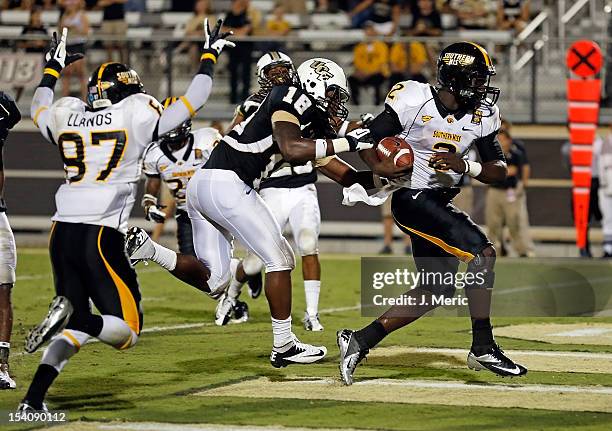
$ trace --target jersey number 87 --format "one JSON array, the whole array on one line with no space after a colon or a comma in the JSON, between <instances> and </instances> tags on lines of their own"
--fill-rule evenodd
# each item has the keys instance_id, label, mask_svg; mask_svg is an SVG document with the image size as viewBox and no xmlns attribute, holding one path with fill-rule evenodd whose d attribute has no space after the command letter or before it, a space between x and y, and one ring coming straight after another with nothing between
<instances>
[{"instance_id":1,"label":"jersey number 87","mask_svg":"<svg viewBox=\"0 0 612 431\"><path fill-rule=\"evenodd\" d=\"M58 144L63 162L66 167L72 167L77 169L76 174L69 177L68 181L72 183L80 181L84 178L87 168L85 161L85 144L83 138L80 133L72 132L63 132L58 139ZM90 140L92 146L98 146L104 141L114 141L113 148L106 166L103 170L100 171L96 179L98 181L105 181L109 176L113 169L117 167L123 155L127 141L127 135L125 130L110 131L91 132ZM74 146L73 154L67 155L67 143L72 143Z\"/></svg>"}]
</instances>

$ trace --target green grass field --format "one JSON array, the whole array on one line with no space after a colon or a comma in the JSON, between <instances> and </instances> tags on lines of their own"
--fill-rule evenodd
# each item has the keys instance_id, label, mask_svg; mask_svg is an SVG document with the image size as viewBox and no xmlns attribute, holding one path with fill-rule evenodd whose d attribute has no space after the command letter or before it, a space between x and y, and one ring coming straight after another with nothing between
<instances>
[{"instance_id":1,"label":"green grass field","mask_svg":"<svg viewBox=\"0 0 612 431\"><path fill-rule=\"evenodd\" d=\"M249 300L251 322L217 328L212 322L215 302L176 280L153 264L138 267L143 299L145 331L134 349L120 352L100 343L87 344L68 364L46 398L51 409L68 411L71 424L56 429L188 429L177 426L148 425L138 428L136 423L193 424L222 424L261 426L263 430L283 427L417 430L518 429L612 429L612 342L606 328L612 324L612 318L527 318L501 317L493 320L498 331L515 324L555 324L574 329L567 338L559 336L557 341L541 341L497 336L498 342L508 351L521 350L530 374L519 380L501 379L489 373L468 371L464 360L471 341L468 318L427 317L388 337L356 371L357 384L349 388L339 386L335 330L344 327L359 328L372 319L360 317L358 305L360 297L360 263L358 257L326 255L322 257L323 283L321 301L323 333L308 333L298 324L303 315L304 303L300 269L294 273L294 332L306 342L326 344L330 353L322 363L279 370L270 367L271 327L265 299ZM41 355L22 355L24 334L43 316L53 294L50 267L46 250L23 250L19 255L18 281L13 296L15 318L11 367L19 389L0 392L0 410L4 416L17 405L26 390ZM498 277L498 287L516 286L517 269L509 263L507 275ZM593 265L587 272L595 274L602 283L612 267L603 263ZM583 344L579 331L582 326L598 344ZM20 425L14 429L32 429L36 426ZM502 295L496 301L508 301Z\"/></svg>"}]
</instances>

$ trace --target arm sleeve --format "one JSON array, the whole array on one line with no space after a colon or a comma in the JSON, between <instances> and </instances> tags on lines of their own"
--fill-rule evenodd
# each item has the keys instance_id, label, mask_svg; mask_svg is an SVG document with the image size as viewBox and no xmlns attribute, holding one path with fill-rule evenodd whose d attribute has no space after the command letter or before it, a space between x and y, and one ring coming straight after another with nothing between
<instances>
[{"instance_id":1,"label":"arm sleeve","mask_svg":"<svg viewBox=\"0 0 612 431\"><path fill-rule=\"evenodd\" d=\"M378 143L384 137L394 136L402 132L404 128L400 122L398 115L389 105L385 105L385 110L374 119L370 125L369 128Z\"/></svg>"},{"instance_id":2,"label":"arm sleeve","mask_svg":"<svg viewBox=\"0 0 612 431\"><path fill-rule=\"evenodd\" d=\"M153 136L153 141L157 140L158 136L165 134L175 128L183 122L193 117L196 113L206 102L211 92L212 86L212 78L205 74L200 73L194 77L184 96L179 97L180 103L174 103L164 110L159 120L158 126Z\"/></svg>"},{"instance_id":3,"label":"arm sleeve","mask_svg":"<svg viewBox=\"0 0 612 431\"><path fill-rule=\"evenodd\" d=\"M53 129L52 124L52 118L50 108L53 103L54 93L52 89L48 87L39 86L36 90L32 101L30 114L34 123L40 130L43 136L50 142L55 144L51 132Z\"/></svg>"},{"instance_id":4,"label":"arm sleeve","mask_svg":"<svg viewBox=\"0 0 612 431\"><path fill-rule=\"evenodd\" d=\"M505 157L502 150L497 138L497 130L489 135L476 139L474 143L477 149L480 156L482 162L499 161L505 161Z\"/></svg>"},{"instance_id":5,"label":"arm sleeve","mask_svg":"<svg viewBox=\"0 0 612 431\"><path fill-rule=\"evenodd\" d=\"M160 174L157 165L157 158L154 154L153 147L156 144L152 144L147 150L144 158L143 167L143 173L148 177L160 178Z\"/></svg>"}]
</instances>

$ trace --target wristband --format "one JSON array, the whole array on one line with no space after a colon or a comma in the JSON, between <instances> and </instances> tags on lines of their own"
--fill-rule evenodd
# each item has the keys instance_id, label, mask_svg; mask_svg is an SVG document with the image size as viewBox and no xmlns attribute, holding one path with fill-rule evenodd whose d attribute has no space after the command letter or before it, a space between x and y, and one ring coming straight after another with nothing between
<instances>
[{"instance_id":1,"label":"wristband","mask_svg":"<svg viewBox=\"0 0 612 431\"><path fill-rule=\"evenodd\" d=\"M327 155L327 141L324 139L316 139L315 142L315 159L321 159L326 157Z\"/></svg>"},{"instance_id":2,"label":"wristband","mask_svg":"<svg viewBox=\"0 0 612 431\"><path fill-rule=\"evenodd\" d=\"M466 170L465 173L474 178L475 178L481 174L482 170L482 166L483 165L478 162L466 160L464 159L465 166Z\"/></svg>"},{"instance_id":3,"label":"wristband","mask_svg":"<svg viewBox=\"0 0 612 431\"><path fill-rule=\"evenodd\" d=\"M336 154L344 152L350 151L350 147L349 142L346 138L337 138L339 139L334 139L331 141L333 146L334 152Z\"/></svg>"},{"instance_id":4,"label":"wristband","mask_svg":"<svg viewBox=\"0 0 612 431\"><path fill-rule=\"evenodd\" d=\"M147 206L145 204L150 201L151 205L157 205L158 200L157 197L154 196L150 194L144 194L141 202L141 206L143 207Z\"/></svg>"},{"instance_id":5,"label":"wristband","mask_svg":"<svg viewBox=\"0 0 612 431\"><path fill-rule=\"evenodd\" d=\"M338 137L341 138L345 137L346 134L350 123L348 120L345 120L342 124L337 134Z\"/></svg>"}]
</instances>

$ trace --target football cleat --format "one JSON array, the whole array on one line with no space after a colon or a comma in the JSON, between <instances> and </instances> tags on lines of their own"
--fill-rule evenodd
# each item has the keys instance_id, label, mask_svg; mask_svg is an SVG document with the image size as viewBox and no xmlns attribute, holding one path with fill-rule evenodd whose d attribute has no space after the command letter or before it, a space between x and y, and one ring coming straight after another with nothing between
<instances>
[{"instance_id":1,"label":"football cleat","mask_svg":"<svg viewBox=\"0 0 612 431\"><path fill-rule=\"evenodd\" d=\"M232 308L232 314L231 323L244 323L248 321L249 315L249 310L248 306L245 301L236 300L234 305Z\"/></svg>"},{"instance_id":2,"label":"football cleat","mask_svg":"<svg viewBox=\"0 0 612 431\"><path fill-rule=\"evenodd\" d=\"M29 353L33 353L41 346L65 328L73 311L72 305L66 297L62 296L56 296L51 303L46 317L41 323L30 330L25 340L25 351Z\"/></svg>"},{"instance_id":3,"label":"football cleat","mask_svg":"<svg viewBox=\"0 0 612 431\"><path fill-rule=\"evenodd\" d=\"M477 355L471 350L468 355L467 360L467 364L470 369L477 371L486 369L502 377L511 376L520 376L525 375L528 371L525 367L514 362L504 354L503 351L497 344L493 344L483 355Z\"/></svg>"},{"instance_id":4,"label":"football cleat","mask_svg":"<svg viewBox=\"0 0 612 431\"><path fill-rule=\"evenodd\" d=\"M324 328L320 322L318 313L313 316L309 315L306 311L303 321L303 323L305 330L310 331L322 331L325 329Z\"/></svg>"},{"instance_id":5,"label":"football cleat","mask_svg":"<svg viewBox=\"0 0 612 431\"><path fill-rule=\"evenodd\" d=\"M14 389L16 388L16 384L9 374L9 368L8 364L0 364L0 389Z\"/></svg>"},{"instance_id":6,"label":"football cleat","mask_svg":"<svg viewBox=\"0 0 612 431\"><path fill-rule=\"evenodd\" d=\"M282 352L278 349L274 347L270 355L270 361L273 367L280 368L293 364L309 364L318 361L326 356L327 350L325 346L314 346L300 342L294 334L293 337L292 346Z\"/></svg>"},{"instance_id":7,"label":"football cleat","mask_svg":"<svg viewBox=\"0 0 612 431\"><path fill-rule=\"evenodd\" d=\"M152 259L155 253L155 249L152 241L146 231L138 227L134 226L128 229L126 237L126 251L132 265L135 265L142 261L147 261Z\"/></svg>"},{"instance_id":8,"label":"football cleat","mask_svg":"<svg viewBox=\"0 0 612 431\"><path fill-rule=\"evenodd\" d=\"M17 412L21 413L25 413L42 412L47 413L49 412L48 408L44 402L41 403L40 408L35 408L38 406L35 406L28 401L27 400L23 400L18 406L17 408Z\"/></svg>"},{"instance_id":9,"label":"football cleat","mask_svg":"<svg viewBox=\"0 0 612 431\"><path fill-rule=\"evenodd\" d=\"M363 349L357 341L354 335L354 331L348 329L344 329L337 332L337 342L340 352L340 358L339 367L341 380L346 385L351 385L353 382L353 375L357 366L366 356L369 352L369 349Z\"/></svg>"},{"instance_id":10,"label":"football cleat","mask_svg":"<svg viewBox=\"0 0 612 431\"><path fill-rule=\"evenodd\" d=\"M247 279L248 288L250 297L254 299L260 296L263 289L263 283L262 279L261 272L258 273L251 276Z\"/></svg>"},{"instance_id":11,"label":"football cleat","mask_svg":"<svg viewBox=\"0 0 612 431\"><path fill-rule=\"evenodd\" d=\"M236 300L229 298L228 293L223 293L218 302L215 313L215 324L219 326L223 326L229 323L232 316L233 309L236 304Z\"/></svg>"}]
</instances>

